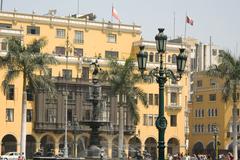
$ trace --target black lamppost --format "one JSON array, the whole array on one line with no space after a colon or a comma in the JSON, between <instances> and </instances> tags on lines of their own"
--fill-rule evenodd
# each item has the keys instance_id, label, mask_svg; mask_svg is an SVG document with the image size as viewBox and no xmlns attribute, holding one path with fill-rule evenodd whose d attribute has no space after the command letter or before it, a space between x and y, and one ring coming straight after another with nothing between
<instances>
[{"instance_id":1,"label":"black lamppost","mask_svg":"<svg viewBox=\"0 0 240 160\"><path fill-rule=\"evenodd\" d=\"M167 36L163 34L164 29L162 28L158 28L159 32L155 37L157 50L160 55L160 68L156 68L151 71L152 75L156 77L156 80L159 85L159 114L157 119L155 123L158 130L158 139L159 137L158 144L158 152L159 160L164 160L164 147L165 149L164 140L165 132L167 125L167 121L164 115L164 86L168 78L172 79L173 80L178 81L181 79L186 65L187 57L184 52L185 50L184 48L180 48L180 52L179 54L176 58L177 62L177 75L174 74L172 70L163 67L163 54L166 50ZM146 69L147 59L147 54L142 50L144 50L144 46L140 46L140 51L137 55L138 66L140 71L142 75Z\"/></svg>"},{"instance_id":2,"label":"black lamppost","mask_svg":"<svg viewBox=\"0 0 240 160\"><path fill-rule=\"evenodd\" d=\"M216 126L213 127L214 143L214 151L215 149L214 154L215 157L213 158L216 160L218 160L218 142L217 138L218 134L218 130Z\"/></svg>"}]
</instances>

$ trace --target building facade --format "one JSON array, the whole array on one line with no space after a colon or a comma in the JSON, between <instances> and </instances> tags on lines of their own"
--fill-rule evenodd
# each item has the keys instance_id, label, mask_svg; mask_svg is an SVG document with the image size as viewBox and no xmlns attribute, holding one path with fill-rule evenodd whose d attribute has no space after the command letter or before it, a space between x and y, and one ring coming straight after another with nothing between
<instances>
[{"instance_id":1,"label":"building facade","mask_svg":"<svg viewBox=\"0 0 240 160\"><path fill-rule=\"evenodd\" d=\"M47 53L51 53L61 62L56 66L49 66L52 79L55 83L57 88L57 95L51 96L47 93L40 90L37 94L33 95L28 91L27 114L27 156L31 157L33 153L42 148L44 153L53 152L57 154L61 151L64 145L64 138L66 103L63 96L64 88L67 88L69 92L67 103L67 120L69 121L68 132L69 156L73 156L73 149L74 139L76 139L78 147L77 152L79 156L84 156L89 145L90 131L89 127L81 124L80 122L89 120L92 116L92 105L88 100L89 92L89 88L92 76L92 71L89 63L100 57L99 63L102 68L107 68L107 58L111 57L123 61L131 55L135 57L141 44L146 45L146 51L149 52L149 70L158 65L159 59L154 43L141 40L141 26L133 25L116 24L109 22L99 22L85 18L78 19L73 17L41 16L34 13L30 14L24 14L15 12L0 12L0 19L0 36L3 37L1 54L4 56L7 51L4 47L4 39L9 36L20 36L24 44L28 44L34 39L38 39L44 36L48 41L48 45L41 51ZM127 106L124 111L125 120L124 141L125 153L130 156L136 149L145 150L151 153L152 157L157 158L157 149L158 133L154 124L158 113L158 85L151 80L152 83L142 83L138 84L147 94L149 107L145 108L139 102L140 123L134 127ZM188 97L188 77L185 73L182 80L178 82L168 81L166 85L165 98L166 116L169 123L166 133L166 138L167 152L173 154L180 152L184 153L186 148L185 141L184 125L183 120ZM1 91L0 98L0 108L2 115L0 119L1 127L0 125L1 154L11 151L19 151L21 118L21 107L22 91L21 76L12 83L9 91L10 95L5 95ZM102 109L102 120L109 122L100 128L101 145L103 146L108 157L112 158L117 157L118 147L118 97L110 94L110 90L108 84L102 84L103 105L101 105ZM176 71L176 56L179 52L180 44L169 43L167 47L167 52L164 65ZM2 81L6 70L1 70L0 74L1 76L0 81ZM12 32L5 35L2 31L3 29ZM70 42L66 46L66 40Z\"/></svg>"},{"instance_id":2,"label":"building facade","mask_svg":"<svg viewBox=\"0 0 240 160\"><path fill-rule=\"evenodd\" d=\"M233 104L232 101L224 102L222 98L222 92L224 80L223 79L213 78L206 75L206 72L197 72L193 74L194 78L194 85L193 90L194 88L193 100L189 107L191 111L190 114L190 153L202 153L206 154L214 155L214 128L217 128L218 131L217 136L217 140L220 142L218 148L221 153L225 153L232 150L232 110ZM237 127L238 135L239 133L239 96L240 92L238 90L237 97L237 104L238 108L237 112L238 118Z\"/></svg>"}]
</instances>

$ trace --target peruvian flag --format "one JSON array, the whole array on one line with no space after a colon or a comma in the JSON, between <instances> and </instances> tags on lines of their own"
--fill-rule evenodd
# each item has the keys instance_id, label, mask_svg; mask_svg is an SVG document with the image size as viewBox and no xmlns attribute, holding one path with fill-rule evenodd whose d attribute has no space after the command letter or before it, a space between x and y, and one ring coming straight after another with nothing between
<instances>
[{"instance_id":1,"label":"peruvian flag","mask_svg":"<svg viewBox=\"0 0 240 160\"><path fill-rule=\"evenodd\" d=\"M120 19L116 10L112 5L112 15L116 20L120 21Z\"/></svg>"},{"instance_id":2,"label":"peruvian flag","mask_svg":"<svg viewBox=\"0 0 240 160\"><path fill-rule=\"evenodd\" d=\"M187 23L193 26L193 19L192 19L188 16L186 16L186 23Z\"/></svg>"}]
</instances>

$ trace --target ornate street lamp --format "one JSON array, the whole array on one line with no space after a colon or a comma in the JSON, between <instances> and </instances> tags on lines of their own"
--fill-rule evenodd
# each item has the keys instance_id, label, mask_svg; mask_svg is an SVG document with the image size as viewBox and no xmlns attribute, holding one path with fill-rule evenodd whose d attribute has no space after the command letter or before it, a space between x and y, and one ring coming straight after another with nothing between
<instances>
[{"instance_id":1,"label":"ornate street lamp","mask_svg":"<svg viewBox=\"0 0 240 160\"><path fill-rule=\"evenodd\" d=\"M158 152L159 160L164 160L164 152L165 144L164 140L165 132L167 125L167 121L164 115L164 86L168 78L177 81L181 80L182 76L183 73L186 65L187 57L185 54L185 49L183 48L180 49L180 53L177 57L177 75L174 74L172 70L164 68L163 67L163 54L166 50L167 36L163 34L164 29L162 28L158 28L159 32L156 36L155 38L156 42L156 46L157 50L160 55L160 68L156 68L151 71L152 75L156 77L156 80L159 85L159 114L155 124L158 130L158 138L159 136L158 145ZM143 77L144 70L146 70L147 56L143 51L144 47L140 45L140 50L139 54L137 54L138 67Z\"/></svg>"}]
</instances>

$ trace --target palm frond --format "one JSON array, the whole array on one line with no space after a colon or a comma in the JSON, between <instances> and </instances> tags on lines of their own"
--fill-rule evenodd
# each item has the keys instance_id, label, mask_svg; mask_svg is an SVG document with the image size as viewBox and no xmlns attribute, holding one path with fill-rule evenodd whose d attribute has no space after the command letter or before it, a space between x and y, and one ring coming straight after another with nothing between
<instances>
[{"instance_id":1,"label":"palm frond","mask_svg":"<svg viewBox=\"0 0 240 160\"><path fill-rule=\"evenodd\" d=\"M28 83L30 87L35 93L39 90L44 90L51 93L55 93L56 92L55 85L49 76L41 75L36 75L32 74L34 75L28 75L29 79Z\"/></svg>"},{"instance_id":2,"label":"palm frond","mask_svg":"<svg viewBox=\"0 0 240 160\"><path fill-rule=\"evenodd\" d=\"M21 71L16 70L12 70L10 71L11 70L7 71L7 73L3 81L2 80L2 85L1 85L4 92L5 94L7 92L9 88L8 88L10 83L17 77L19 76L20 72Z\"/></svg>"},{"instance_id":3,"label":"palm frond","mask_svg":"<svg viewBox=\"0 0 240 160\"><path fill-rule=\"evenodd\" d=\"M44 37L39 39L34 39L31 44L28 45L27 48L28 53L40 53L41 49L46 46L47 42L46 38Z\"/></svg>"}]
</instances>

